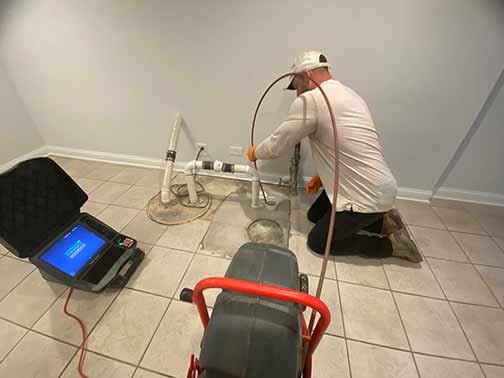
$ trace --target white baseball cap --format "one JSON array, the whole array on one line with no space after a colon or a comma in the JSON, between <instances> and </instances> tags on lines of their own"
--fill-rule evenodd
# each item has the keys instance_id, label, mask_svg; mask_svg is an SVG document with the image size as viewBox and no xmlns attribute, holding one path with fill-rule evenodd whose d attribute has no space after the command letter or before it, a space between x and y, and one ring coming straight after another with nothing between
<instances>
[{"instance_id":1,"label":"white baseball cap","mask_svg":"<svg viewBox=\"0 0 504 378\"><path fill-rule=\"evenodd\" d=\"M325 56L321 52L317 51L305 51L297 56L294 61L291 67L291 73L298 73L302 72L306 70L311 70L322 67L330 67ZM287 86L283 89L295 90L296 89L293 83L295 76L291 76Z\"/></svg>"}]
</instances>

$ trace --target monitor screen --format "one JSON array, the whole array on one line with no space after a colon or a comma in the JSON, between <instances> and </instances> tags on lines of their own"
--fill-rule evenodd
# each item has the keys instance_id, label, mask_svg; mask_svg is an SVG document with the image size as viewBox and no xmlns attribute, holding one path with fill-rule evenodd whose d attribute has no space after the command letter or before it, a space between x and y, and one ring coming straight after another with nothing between
<instances>
[{"instance_id":1,"label":"monitor screen","mask_svg":"<svg viewBox=\"0 0 504 378\"><path fill-rule=\"evenodd\" d=\"M80 270L89 260L95 256L106 242L101 238L81 225L76 225L62 238L41 255L40 259L54 267L73 277L77 274Z\"/></svg>"}]
</instances>

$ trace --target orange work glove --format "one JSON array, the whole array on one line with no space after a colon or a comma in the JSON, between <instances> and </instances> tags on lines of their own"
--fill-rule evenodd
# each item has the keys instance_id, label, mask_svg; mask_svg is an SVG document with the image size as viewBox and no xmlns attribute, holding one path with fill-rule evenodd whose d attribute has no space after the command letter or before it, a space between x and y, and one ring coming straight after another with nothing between
<instances>
[{"instance_id":1,"label":"orange work glove","mask_svg":"<svg viewBox=\"0 0 504 378\"><path fill-rule=\"evenodd\" d=\"M319 176L314 176L310 181L308 184L306 188L306 192L311 195L315 195L322 186L323 186L321 180Z\"/></svg>"},{"instance_id":2,"label":"orange work glove","mask_svg":"<svg viewBox=\"0 0 504 378\"><path fill-rule=\"evenodd\" d=\"M256 161L257 159L255 155L256 146L250 146L247 152L247 156L250 161Z\"/></svg>"}]
</instances>

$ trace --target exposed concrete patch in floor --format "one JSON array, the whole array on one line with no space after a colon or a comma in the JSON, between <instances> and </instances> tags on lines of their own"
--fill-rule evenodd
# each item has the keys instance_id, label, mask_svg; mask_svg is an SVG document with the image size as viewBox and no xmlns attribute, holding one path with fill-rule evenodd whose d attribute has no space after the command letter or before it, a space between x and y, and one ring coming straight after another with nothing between
<instances>
[{"instance_id":1,"label":"exposed concrete patch in floor","mask_svg":"<svg viewBox=\"0 0 504 378\"><path fill-rule=\"evenodd\" d=\"M256 209L252 208L249 191L238 187L239 191L229 194L215 211L210 227L202 243L202 250L211 254L231 259L242 244L252 241L249 235L249 228L252 224L252 231L259 240L284 247L288 247L288 238L290 226L290 199L280 191L276 192L268 190L267 195L272 195L280 203L276 211L270 211L263 207ZM212 190L223 192L222 188L216 188L217 184L213 182ZM256 223L260 219L268 220L268 223Z\"/></svg>"}]
</instances>

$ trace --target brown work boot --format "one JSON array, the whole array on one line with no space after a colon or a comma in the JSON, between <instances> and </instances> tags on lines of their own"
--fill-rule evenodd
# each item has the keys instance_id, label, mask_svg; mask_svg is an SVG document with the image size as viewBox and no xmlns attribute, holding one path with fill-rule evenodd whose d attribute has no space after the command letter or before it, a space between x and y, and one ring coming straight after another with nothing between
<instances>
[{"instance_id":1,"label":"brown work boot","mask_svg":"<svg viewBox=\"0 0 504 378\"><path fill-rule=\"evenodd\" d=\"M400 230L405 228L404 224L399 213L397 209L393 208L386 213L383 218L383 224L381 234L387 236L388 236Z\"/></svg>"},{"instance_id":2,"label":"brown work boot","mask_svg":"<svg viewBox=\"0 0 504 378\"><path fill-rule=\"evenodd\" d=\"M415 263L420 263L423 259L417 247L414 242L409 235L407 229L404 227L389 235L388 237L392 244L393 249L392 256L405 259Z\"/></svg>"}]
</instances>

